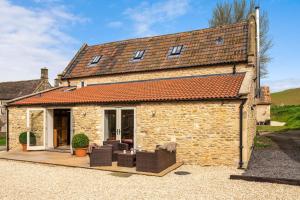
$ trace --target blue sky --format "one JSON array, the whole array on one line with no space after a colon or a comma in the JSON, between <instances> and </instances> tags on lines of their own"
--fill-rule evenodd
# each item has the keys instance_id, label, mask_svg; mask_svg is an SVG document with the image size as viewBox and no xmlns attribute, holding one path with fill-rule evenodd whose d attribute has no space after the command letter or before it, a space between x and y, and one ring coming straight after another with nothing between
<instances>
[{"instance_id":1,"label":"blue sky","mask_svg":"<svg viewBox=\"0 0 300 200\"><path fill-rule=\"evenodd\" d=\"M46 66L50 71L50 76L53 80L57 73L61 72L83 43L94 44L130 38L169 33L206 28L211 16L211 12L217 1L191 0L159 0L155 1L127 0L118 0L112 1L104 0L0 0L0 81L5 81L39 78L39 68ZM270 85L272 90L276 91L294 87L300 87L300 67L297 61L300 54L298 48L300 41L300 1L294 0L266 0L260 2L261 9L268 12L270 21L270 35L273 39L274 45L270 53L273 59L269 66L269 76L261 82Z\"/></svg>"}]
</instances>

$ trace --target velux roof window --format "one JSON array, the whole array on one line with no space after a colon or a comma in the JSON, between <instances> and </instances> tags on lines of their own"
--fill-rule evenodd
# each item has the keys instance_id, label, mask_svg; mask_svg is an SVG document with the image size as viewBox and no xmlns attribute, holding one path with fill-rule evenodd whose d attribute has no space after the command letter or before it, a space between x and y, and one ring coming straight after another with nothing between
<instances>
[{"instance_id":1,"label":"velux roof window","mask_svg":"<svg viewBox=\"0 0 300 200\"><path fill-rule=\"evenodd\" d=\"M183 46L184 45L178 45L180 46L176 46L172 47L172 49L170 53L170 55L179 55L181 53Z\"/></svg>"},{"instance_id":2,"label":"velux roof window","mask_svg":"<svg viewBox=\"0 0 300 200\"><path fill-rule=\"evenodd\" d=\"M98 56L94 56L90 62L91 66L93 64L97 64L100 60L102 57L102 55Z\"/></svg>"},{"instance_id":3,"label":"velux roof window","mask_svg":"<svg viewBox=\"0 0 300 200\"><path fill-rule=\"evenodd\" d=\"M133 58L134 60L141 59L142 59L145 52L145 50L138 50L140 51L136 51Z\"/></svg>"}]
</instances>

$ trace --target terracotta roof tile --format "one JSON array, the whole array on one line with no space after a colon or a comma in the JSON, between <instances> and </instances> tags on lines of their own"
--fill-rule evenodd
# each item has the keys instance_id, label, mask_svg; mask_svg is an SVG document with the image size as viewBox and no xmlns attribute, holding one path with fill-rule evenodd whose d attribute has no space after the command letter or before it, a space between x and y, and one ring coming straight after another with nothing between
<instances>
[{"instance_id":1,"label":"terracotta roof tile","mask_svg":"<svg viewBox=\"0 0 300 200\"><path fill-rule=\"evenodd\" d=\"M206 76L188 77L154 80L106 84L92 85L77 89L73 89L64 87L27 98L12 103L9 105L26 105L55 104L71 104L94 103L132 102L155 101L191 100L212 99L237 98L239 94L239 90L244 77L244 73L237 74L211 75Z\"/></svg>"},{"instance_id":2,"label":"terracotta roof tile","mask_svg":"<svg viewBox=\"0 0 300 200\"><path fill-rule=\"evenodd\" d=\"M126 40L117 42L114 42L91 46L85 46L68 66L65 70L63 78L72 78L99 75L155 70L205 65L235 62L242 62L247 61L248 22L242 22L235 24L227 25L220 27L192 31L166 35ZM183 45L182 53L178 56L169 57L168 54L172 47L179 45ZM143 59L136 61L132 60L134 53L139 50L146 50ZM94 66L89 66L89 63L95 55L102 55L100 62ZM220 36L223 40L223 44L217 44L216 41Z\"/></svg>"}]
</instances>

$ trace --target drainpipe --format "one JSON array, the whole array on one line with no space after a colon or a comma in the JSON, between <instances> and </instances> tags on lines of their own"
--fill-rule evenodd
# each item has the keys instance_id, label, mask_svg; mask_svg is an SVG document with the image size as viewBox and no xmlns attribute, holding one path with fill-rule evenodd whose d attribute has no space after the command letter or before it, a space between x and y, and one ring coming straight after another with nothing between
<instances>
[{"instance_id":1,"label":"drainpipe","mask_svg":"<svg viewBox=\"0 0 300 200\"><path fill-rule=\"evenodd\" d=\"M240 117L239 126L240 130L239 131L240 133L239 138L240 136L239 147L239 169L242 169L243 167L243 163L244 165L243 160L243 112L244 104L246 103L246 99L242 99L242 101L239 108L240 109L239 112Z\"/></svg>"},{"instance_id":2,"label":"drainpipe","mask_svg":"<svg viewBox=\"0 0 300 200\"><path fill-rule=\"evenodd\" d=\"M256 16L256 29L257 27L256 31L257 53L256 57L257 61L256 59L257 69L257 97L260 98L260 19L259 6L257 6L256 8L255 6Z\"/></svg>"}]
</instances>

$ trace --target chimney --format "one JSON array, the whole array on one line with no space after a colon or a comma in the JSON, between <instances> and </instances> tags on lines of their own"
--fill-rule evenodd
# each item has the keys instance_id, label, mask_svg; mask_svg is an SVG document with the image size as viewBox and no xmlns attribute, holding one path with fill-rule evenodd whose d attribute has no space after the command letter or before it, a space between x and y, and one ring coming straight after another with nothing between
<instances>
[{"instance_id":1,"label":"chimney","mask_svg":"<svg viewBox=\"0 0 300 200\"><path fill-rule=\"evenodd\" d=\"M46 80L48 80L48 69L46 68L41 68L41 79Z\"/></svg>"},{"instance_id":2,"label":"chimney","mask_svg":"<svg viewBox=\"0 0 300 200\"><path fill-rule=\"evenodd\" d=\"M58 74L56 79L55 80L54 86L57 87L61 84L62 74Z\"/></svg>"}]
</instances>

